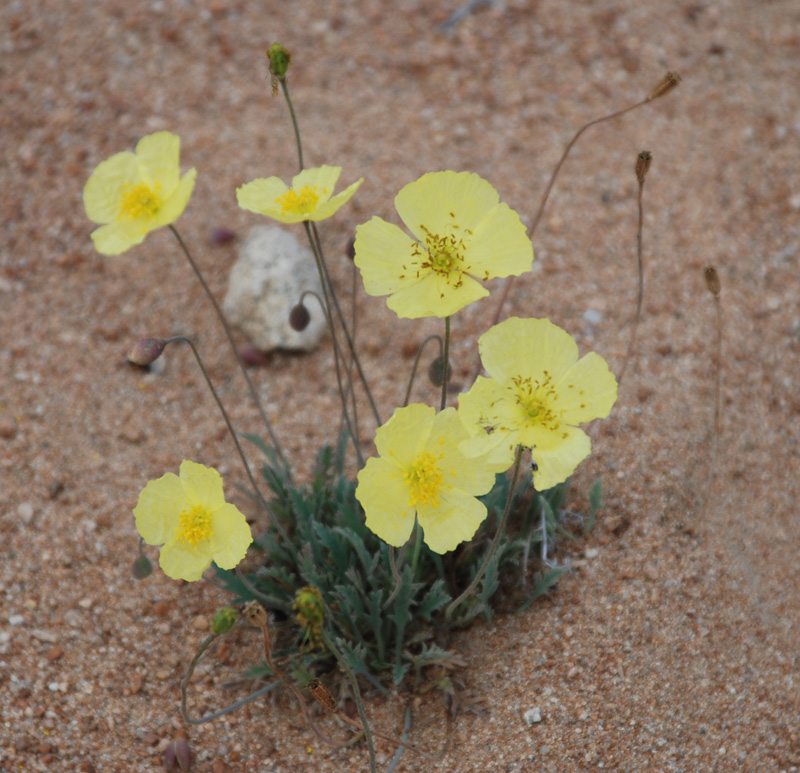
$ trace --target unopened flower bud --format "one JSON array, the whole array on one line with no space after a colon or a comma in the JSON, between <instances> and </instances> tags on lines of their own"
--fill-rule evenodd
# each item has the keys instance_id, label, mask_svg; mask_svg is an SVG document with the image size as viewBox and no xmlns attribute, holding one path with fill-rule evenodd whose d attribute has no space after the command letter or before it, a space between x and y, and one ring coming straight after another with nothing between
<instances>
[{"instance_id":1,"label":"unopened flower bud","mask_svg":"<svg viewBox=\"0 0 800 773\"><path fill-rule=\"evenodd\" d=\"M346 254L348 258L353 262L355 258L355 237L351 237L348 241L346 248Z\"/></svg>"},{"instance_id":2,"label":"unopened flower bud","mask_svg":"<svg viewBox=\"0 0 800 773\"><path fill-rule=\"evenodd\" d=\"M449 384L452 374L452 369L449 363L446 369L446 375L442 357L436 357L431 363L429 367L428 374L429 381L436 387L441 387L446 380Z\"/></svg>"},{"instance_id":3,"label":"unopened flower bud","mask_svg":"<svg viewBox=\"0 0 800 773\"><path fill-rule=\"evenodd\" d=\"M157 359L162 353L167 343L162 339L149 338L137 340L127 355L127 360L132 364L143 367L149 365Z\"/></svg>"},{"instance_id":4,"label":"unopened flower bud","mask_svg":"<svg viewBox=\"0 0 800 773\"><path fill-rule=\"evenodd\" d=\"M297 618L301 625L308 627L321 627L324 621L324 605L320 591L316 587L310 586L306 586L296 592L295 600L293 604L293 608L297 614Z\"/></svg>"},{"instance_id":5,"label":"unopened flower bud","mask_svg":"<svg viewBox=\"0 0 800 773\"><path fill-rule=\"evenodd\" d=\"M704 276L707 288L715 297L719 297L721 293L721 284L719 276L716 270L713 266L709 265L704 268Z\"/></svg>"},{"instance_id":6,"label":"unopened flower bud","mask_svg":"<svg viewBox=\"0 0 800 773\"><path fill-rule=\"evenodd\" d=\"M651 101L664 96L680 84L681 80L679 75L672 71L668 71L651 92L646 101Z\"/></svg>"},{"instance_id":7,"label":"unopened flower bud","mask_svg":"<svg viewBox=\"0 0 800 773\"><path fill-rule=\"evenodd\" d=\"M301 302L293 307L290 312L289 319L289 323L293 330L300 332L304 330L308 325L310 321L310 313L306 306Z\"/></svg>"},{"instance_id":8,"label":"unopened flower bud","mask_svg":"<svg viewBox=\"0 0 800 773\"><path fill-rule=\"evenodd\" d=\"M635 167L635 171L639 184L643 183L651 165L652 155L649 151L643 151L638 154Z\"/></svg>"},{"instance_id":9,"label":"unopened flower bud","mask_svg":"<svg viewBox=\"0 0 800 773\"><path fill-rule=\"evenodd\" d=\"M165 770L170 771L177 771L175 770L188 771L191 769L192 757L191 749L186 738L180 737L176 737L169 743L164 752L163 763Z\"/></svg>"},{"instance_id":10,"label":"unopened flower bud","mask_svg":"<svg viewBox=\"0 0 800 773\"><path fill-rule=\"evenodd\" d=\"M270 61L269 71L274 78L281 79L285 79L291 60L291 56L289 51L280 44L274 43L269 49L266 54Z\"/></svg>"},{"instance_id":11,"label":"unopened flower bud","mask_svg":"<svg viewBox=\"0 0 800 773\"><path fill-rule=\"evenodd\" d=\"M237 610L229 606L225 606L216 611L212 619L211 631L215 635L219 636L224 634L230 630L236 623L239 617Z\"/></svg>"},{"instance_id":12,"label":"unopened flower bud","mask_svg":"<svg viewBox=\"0 0 800 773\"><path fill-rule=\"evenodd\" d=\"M152 573L153 569L152 564L148 557L142 554L137 557L133 563L132 568L132 574L135 579L140 580L144 579Z\"/></svg>"}]
</instances>

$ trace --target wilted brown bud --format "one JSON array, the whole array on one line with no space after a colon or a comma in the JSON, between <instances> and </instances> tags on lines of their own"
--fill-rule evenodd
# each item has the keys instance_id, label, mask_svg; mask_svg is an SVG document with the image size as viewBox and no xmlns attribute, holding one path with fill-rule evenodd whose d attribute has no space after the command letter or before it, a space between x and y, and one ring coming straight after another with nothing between
<instances>
[{"instance_id":1,"label":"wilted brown bud","mask_svg":"<svg viewBox=\"0 0 800 773\"><path fill-rule=\"evenodd\" d=\"M242 610L242 616L252 625L256 627L262 627L267 625L268 621L268 616L265 607L257 601L251 600L246 603Z\"/></svg>"},{"instance_id":2,"label":"wilted brown bud","mask_svg":"<svg viewBox=\"0 0 800 773\"><path fill-rule=\"evenodd\" d=\"M138 366L144 367L155 361L162 353L166 345L166 340L151 338L137 340L127 355L127 360L131 363Z\"/></svg>"},{"instance_id":3,"label":"wilted brown bud","mask_svg":"<svg viewBox=\"0 0 800 773\"><path fill-rule=\"evenodd\" d=\"M300 332L304 330L308 325L310 321L310 313L306 306L301 302L293 307L290 312L289 319L289 323L293 330Z\"/></svg>"},{"instance_id":4,"label":"wilted brown bud","mask_svg":"<svg viewBox=\"0 0 800 773\"><path fill-rule=\"evenodd\" d=\"M170 771L177 771L175 770L188 771L191 769L192 757L191 749L186 739L182 737L175 737L166 748L164 753L163 762L165 770Z\"/></svg>"},{"instance_id":5,"label":"wilted brown bud","mask_svg":"<svg viewBox=\"0 0 800 773\"><path fill-rule=\"evenodd\" d=\"M721 293L721 284L718 273L714 267L708 264L704 269L704 276L707 288L715 297L719 297Z\"/></svg>"},{"instance_id":6,"label":"wilted brown bud","mask_svg":"<svg viewBox=\"0 0 800 773\"><path fill-rule=\"evenodd\" d=\"M679 85L681 79L679 75L673 71L669 71L665 75L659 82L651 92L646 101L651 101L664 96Z\"/></svg>"},{"instance_id":7,"label":"wilted brown bud","mask_svg":"<svg viewBox=\"0 0 800 773\"><path fill-rule=\"evenodd\" d=\"M431 383L437 387L441 387L446 380L449 384L452 374L452 369L448 363L446 370L446 375L442 357L437 357L430 364L428 372L428 377Z\"/></svg>"},{"instance_id":8,"label":"wilted brown bud","mask_svg":"<svg viewBox=\"0 0 800 773\"><path fill-rule=\"evenodd\" d=\"M638 154L635 169L636 174L639 184L643 183L651 165L652 155L649 151L643 151Z\"/></svg>"}]
</instances>

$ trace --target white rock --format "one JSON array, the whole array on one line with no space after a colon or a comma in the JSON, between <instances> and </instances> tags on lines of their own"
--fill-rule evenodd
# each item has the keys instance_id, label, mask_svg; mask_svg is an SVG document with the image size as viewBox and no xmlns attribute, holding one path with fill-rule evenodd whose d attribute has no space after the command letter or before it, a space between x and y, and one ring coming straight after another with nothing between
<instances>
[{"instance_id":1,"label":"white rock","mask_svg":"<svg viewBox=\"0 0 800 773\"><path fill-rule=\"evenodd\" d=\"M300 332L294 331L289 324L289 312L298 302L303 291L312 291L322 295L317 269L310 249L302 245L293 234L273 226L257 226L251 230L231 271L228 291L224 300L223 307L228 319L248 336L253 345L265 352L277 348L306 352L314 350L325 332L325 318L315 297L306 297L304 302L310 313L310 321L306 329Z\"/></svg>"},{"instance_id":2,"label":"white rock","mask_svg":"<svg viewBox=\"0 0 800 773\"><path fill-rule=\"evenodd\" d=\"M529 727L542 721L542 717L541 710L538 706L534 708L530 709L524 713L523 717L526 723Z\"/></svg>"}]
</instances>

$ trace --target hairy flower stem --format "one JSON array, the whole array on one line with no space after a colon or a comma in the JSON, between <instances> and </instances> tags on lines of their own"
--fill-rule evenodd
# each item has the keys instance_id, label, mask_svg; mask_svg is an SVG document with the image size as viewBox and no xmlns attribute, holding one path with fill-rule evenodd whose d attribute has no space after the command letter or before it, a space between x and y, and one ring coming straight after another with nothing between
<instances>
[{"instance_id":1,"label":"hairy flower stem","mask_svg":"<svg viewBox=\"0 0 800 773\"><path fill-rule=\"evenodd\" d=\"M416 375L416 373L423 350L429 341L436 339L438 341L440 350L440 360L443 360L444 345L441 337L437 334L432 334L425 338L418 348L416 356L413 365L405 395L402 405L405 408L409 403L411 392Z\"/></svg>"},{"instance_id":2,"label":"hairy flower stem","mask_svg":"<svg viewBox=\"0 0 800 773\"><path fill-rule=\"evenodd\" d=\"M343 368L341 348L338 341L331 311L331 297L333 291L326 279L326 274L323 261L312 236L307 220L304 224L309 241L312 247L323 293L325 316L332 338L333 344L335 372L344 419L346 423L358 458L359 466L363 467L364 461L360 446L359 438L354 433L353 427L348 406L348 394L352 387L352 378L348 382L348 388L346 392L342 377L342 372L349 376L349 371Z\"/></svg>"},{"instance_id":3,"label":"hairy flower stem","mask_svg":"<svg viewBox=\"0 0 800 773\"><path fill-rule=\"evenodd\" d=\"M269 507L267 502L255 480L254 476L228 414L212 382L194 342L186 336L178 335L165 340L165 346L177 341L187 342L191 348L197 363L204 377L208 388L215 400L225 422L229 433L233 440L254 492L265 512L269 513ZM288 541L288 537L279 519L271 519L283 538Z\"/></svg>"},{"instance_id":4,"label":"hairy flower stem","mask_svg":"<svg viewBox=\"0 0 800 773\"><path fill-rule=\"evenodd\" d=\"M292 478L290 468L264 409L254 385L240 356L234 341L233 335L227 320L215 297L210 289L186 245L176 228L171 223L169 226L212 304L217 315L224 329L229 342L249 389L252 398L258 410L264 425L270 437L272 444L284 467L287 479L291 482Z\"/></svg>"},{"instance_id":5,"label":"hairy flower stem","mask_svg":"<svg viewBox=\"0 0 800 773\"><path fill-rule=\"evenodd\" d=\"M296 141L298 154L299 168L303 172L304 166L302 144L297 120L294 108L289 94L288 85L285 77L279 79L280 84L289 110L294 130Z\"/></svg>"},{"instance_id":6,"label":"hairy flower stem","mask_svg":"<svg viewBox=\"0 0 800 773\"><path fill-rule=\"evenodd\" d=\"M323 287L327 281L327 286L330 290L332 300L344 334L347 341L349 350L363 386L376 422L379 427L382 423L370 388L360 362L354 341L349 331L340 305L329 275L318 231L315 223L306 222L303 224L313 233L314 239L309 236L315 256L321 269L321 273L324 277Z\"/></svg>"},{"instance_id":7,"label":"hairy flower stem","mask_svg":"<svg viewBox=\"0 0 800 773\"><path fill-rule=\"evenodd\" d=\"M451 326L450 315L445 318L445 329L444 344L442 358L442 393L441 397L440 410L444 411L447 401L447 397L449 369L449 354Z\"/></svg>"},{"instance_id":8,"label":"hairy flower stem","mask_svg":"<svg viewBox=\"0 0 800 773\"><path fill-rule=\"evenodd\" d=\"M475 592L498 548L506 527L512 505L513 495L517 484L523 448L518 445L512 474L512 478L506 503L497 531L485 558L477 573L469 585L448 607L445 614L445 620L449 622L455 609L465 600Z\"/></svg>"}]
</instances>

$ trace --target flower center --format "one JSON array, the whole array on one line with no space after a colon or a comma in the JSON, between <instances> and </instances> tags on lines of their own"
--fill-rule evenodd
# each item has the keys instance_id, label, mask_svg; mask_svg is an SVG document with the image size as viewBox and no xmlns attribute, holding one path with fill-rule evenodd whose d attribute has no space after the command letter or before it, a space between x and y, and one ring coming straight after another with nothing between
<instances>
[{"instance_id":1,"label":"flower center","mask_svg":"<svg viewBox=\"0 0 800 773\"><path fill-rule=\"evenodd\" d=\"M437 464L438 459L430 453L424 452L418 457L409 470L403 474L410 491L409 498L409 506L411 507L421 504L425 506L438 507L439 503L439 492L443 485L443 476L441 468Z\"/></svg>"},{"instance_id":2,"label":"flower center","mask_svg":"<svg viewBox=\"0 0 800 773\"><path fill-rule=\"evenodd\" d=\"M281 212L283 215L290 214L305 215L313 213L316 209L320 197L317 191L317 187L304 186L298 191L291 189L276 199L276 203L281 206Z\"/></svg>"},{"instance_id":3,"label":"flower center","mask_svg":"<svg viewBox=\"0 0 800 773\"><path fill-rule=\"evenodd\" d=\"M205 506L201 505L194 505L187 508L180 513L180 521L179 525L175 530L178 541L186 542L195 548L199 542L213 536L211 520L211 514Z\"/></svg>"},{"instance_id":4,"label":"flower center","mask_svg":"<svg viewBox=\"0 0 800 773\"><path fill-rule=\"evenodd\" d=\"M470 267L465 261L465 255L471 231L466 229L462 230L454 221L447 225L444 235L435 234L420 223L420 230L425 234L424 243L415 243L412 248L412 262L402 268L419 275L432 271L440 275L454 290L463 284L462 274L469 271ZM455 215L450 212L450 217L454 219ZM405 278L405 274L399 278Z\"/></svg>"},{"instance_id":5,"label":"flower center","mask_svg":"<svg viewBox=\"0 0 800 773\"><path fill-rule=\"evenodd\" d=\"M558 430L561 422L561 412L555 412L551 406L559 397L553 385L551 376L545 371L542 381L516 376L511 379L516 393L516 398L524 413L524 422L529 425L539 425L553 431Z\"/></svg>"},{"instance_id":6,"label":"flower center","mask_svg":"<svg viewBox=\"0 0 800 773\"><path fill-rule=\"evenodd\" d=\"M134 185L126 184L120 200L119 210L117 221L128 219L137 219L143 217L154 217L162 205L160 190L161 186L159 182L155 182L152 187L143 182Z\"/></svg>"}]
</instances>

